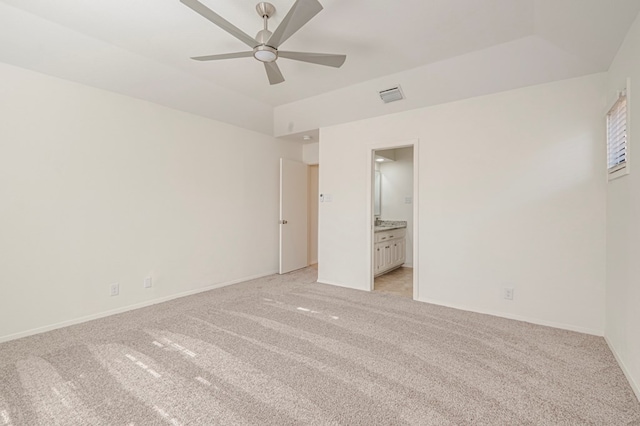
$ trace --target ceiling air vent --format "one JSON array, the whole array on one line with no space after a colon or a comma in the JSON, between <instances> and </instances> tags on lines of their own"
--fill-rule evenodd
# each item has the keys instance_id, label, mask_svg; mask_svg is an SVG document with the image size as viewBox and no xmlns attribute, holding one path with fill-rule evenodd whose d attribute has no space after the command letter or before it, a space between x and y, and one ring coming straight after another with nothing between
<instances>
[{"instance_id":1,"label":"ceiling air vent","mask_svg":"<svg viewBox=\"0 0 640 426\"><path fill-rule=\"evenodd\" d=\"M388 103L404 99L404 96L400 87L399 86L388 89L379 92L380 97L384 103Z\"/></svg>"}]
</instances>

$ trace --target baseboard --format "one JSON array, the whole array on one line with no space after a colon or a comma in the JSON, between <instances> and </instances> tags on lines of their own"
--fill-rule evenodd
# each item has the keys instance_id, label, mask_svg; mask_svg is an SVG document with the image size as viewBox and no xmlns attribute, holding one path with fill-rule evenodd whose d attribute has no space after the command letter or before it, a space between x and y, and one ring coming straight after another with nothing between
<instances>
[{"instance_id":1,"label":"baseboard","mask_svg":"<svg viewBox=\"0 0 640 426\"><path fill-rule=\"evenodd\" d=\"M545 326L572 331L603 337L604 335L604 330L594 329L549 321L517 315L488 310L484 310L446 303L437 300L422 298L417 300L418 301L451 308L488 315L525 322Z\"/></svg>"},{"instance_id":2,"label":"baseboard","mask_svg":"<svg viewBox=\"0 0 640 426\"><path fill-rule=\"evenodd\" d=\"M361 288L357 288L340 283L328 281L326 280L318 280L317 283L322 284L330 285L349 289L363 291L369 291L371 290Z\"/></svg>"},{"instance_id":3,"label":"baseboard","mask_svg":"<svg viewBox=\"0 0 640 426\"><path fill-rule=\"evenodd\" d=\"M640 403L640 386L638 385L630 374L628 369L622 359L617 352L615 348L606 335L604 337L607 344L624 374L630 385L635 395Z\"/></svg>"},{"instance_id":4,"label":"baseboard","mask_svg":"<svg viewBox=\"0 0 640 426\"><path fill-rule=\"evenodd\" d=\"M176 299L223 287L272 275L278 272L273 270L272 272L264 273L252 276L249 276L226 282L213 284L208 286L146 301L123 307L64 321L54 324L36 328L4 336L0 336L0 343L34 335L94 320L129 311L146 307Z\"/></svg>"}]
</instances>

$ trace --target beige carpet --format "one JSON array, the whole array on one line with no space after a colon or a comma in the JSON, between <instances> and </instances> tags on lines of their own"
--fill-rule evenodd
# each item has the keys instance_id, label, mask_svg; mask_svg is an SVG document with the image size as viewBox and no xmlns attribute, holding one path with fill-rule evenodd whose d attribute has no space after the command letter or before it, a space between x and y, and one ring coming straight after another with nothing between
<instances>
[{"instance_id":1,"label":"beige carpet","mask_svg":"<svg viewBox=\"0 0 640 426\"><path fill-rule=\"evenodd\" d=\"M272 276L0 345L0 425L185 425L242 424L265 425L311 424L389 425L404 424L439 425L576 425L580 424L613 425L640 424L640 406L602 338L434 306L391 295L360 292L315 283L316 270L307 269L284 276Z\"/></svg>"}]
</instances>

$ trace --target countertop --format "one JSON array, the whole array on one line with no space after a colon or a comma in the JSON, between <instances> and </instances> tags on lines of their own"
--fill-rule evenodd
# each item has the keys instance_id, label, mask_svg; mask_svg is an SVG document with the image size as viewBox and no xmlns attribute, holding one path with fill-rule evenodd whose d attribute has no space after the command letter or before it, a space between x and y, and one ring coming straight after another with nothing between
<instances>
[{"instance_id":1,"label":"countertop","mask_svg":"<svg viewBox=\"0 0 640 426\"><path fill-rule=\"evenodd\" d=\"M404 228L408 227L407 226L407 222L405 221L390 221L382 220L378 226L374 226L374 232L379 232L397 229Z\"/></svg>"}]
</instances>

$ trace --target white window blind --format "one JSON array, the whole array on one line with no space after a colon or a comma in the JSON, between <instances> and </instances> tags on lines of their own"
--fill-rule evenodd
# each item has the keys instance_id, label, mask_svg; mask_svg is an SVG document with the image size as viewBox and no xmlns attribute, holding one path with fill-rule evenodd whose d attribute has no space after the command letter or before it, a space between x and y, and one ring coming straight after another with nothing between
<instances>
[{"instance_id":1,"label":"white window blind","mask_svg":"<svg viewBox=\"0 0 640 426\"><path fill-rule=\"evenodd\" d=\"M628 143L627 120L627 98L626 93L622 93L618 100L607 114L607 141L608 163L608 173L612 174L625 169L627 165Z\"/></svg>"}]
</instances>

